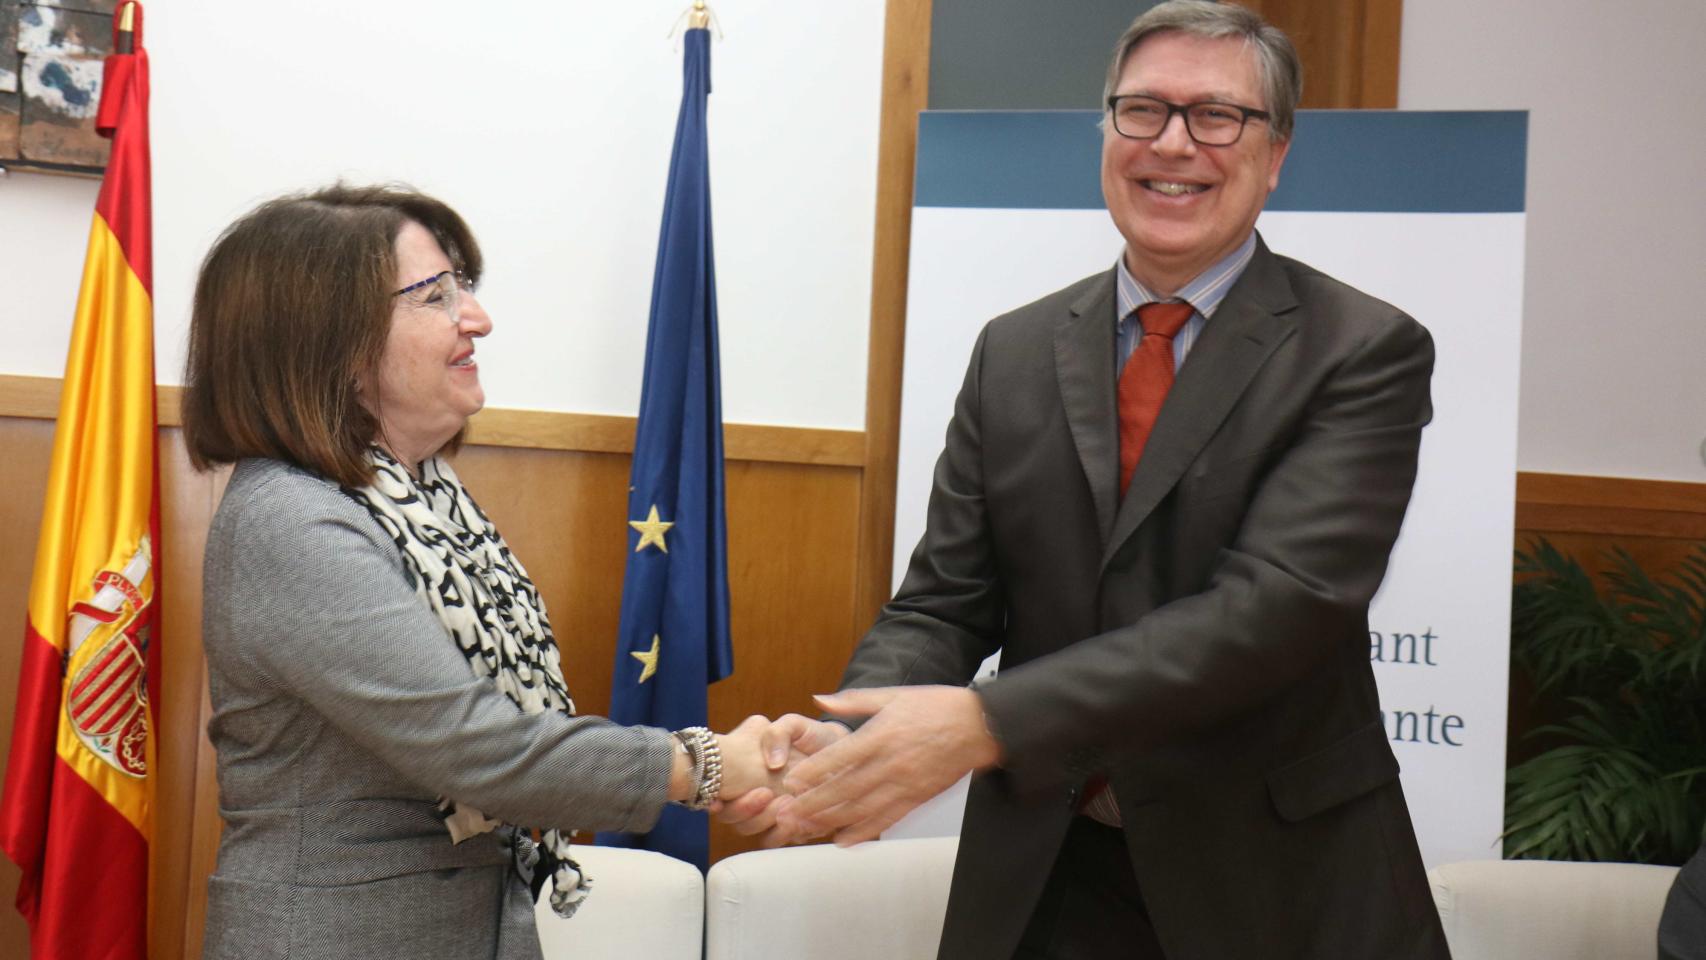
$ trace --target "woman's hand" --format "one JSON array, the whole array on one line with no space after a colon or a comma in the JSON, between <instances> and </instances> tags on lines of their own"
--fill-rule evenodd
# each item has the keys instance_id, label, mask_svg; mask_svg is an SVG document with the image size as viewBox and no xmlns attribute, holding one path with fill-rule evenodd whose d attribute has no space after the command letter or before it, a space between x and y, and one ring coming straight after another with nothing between
<instances>
[{"instance_id":1,"label":"woman's hand","mask_svg":"<svg viewBox=\"0 0 1706 960\"><path fill-rule=\"evenodd\" d=\"M774 794L782 793L782 778L793 763L805 756L798 750L766 750L767 743L765 735L772 723L762 715L752 715L730 732L716 737L722 756L722 783L717 799L723 801L738 798L755 789L766 788Z\"/></svg>"},{"instance_id":2,"label":"woman's hand","mask_svg":"<svg viewBox=\"0 0 1706 960\"><path fill-rule=\"evenodd\" d=\"M771 777L766 784L743 793L736 793L725 786L718 801L711 808L714 815L744 836L760 836L763 846L772 847L813 839L815 835L802 829L784 830L777 826L777 814L793 800L778 781L800 761L847 736L848 728L839 722L814 720L797 714L789 714L766 724L759 732ZM742 724L738 731L763 717L754 717Z\"/></svg>"},{"instance_id":3,"label":"woman's hand","mask_svg":"<svg viewBox=\"0 0 1706 960\"><path fill-rule=\"evenodd\" d=\"M727 734L713 734L721 757L722 780L718 794L713 800L713 810L720 809L723 801L744 797L765 797L761 805L782 792L782 778L804 754L798 748L791 748L788 737L763 716L753 715ZM672 763L667 797L673 802L686 803L695 799L695 769L686 748L678 739Z\"/></svg>"}]
</instances>

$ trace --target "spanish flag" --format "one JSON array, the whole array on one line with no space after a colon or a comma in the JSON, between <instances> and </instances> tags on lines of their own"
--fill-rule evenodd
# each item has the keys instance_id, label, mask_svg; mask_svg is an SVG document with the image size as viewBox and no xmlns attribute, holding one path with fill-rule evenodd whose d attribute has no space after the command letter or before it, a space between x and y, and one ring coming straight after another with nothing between
<instances>
[{"instance_id":1,"label":"spanish flag","mask_svg":"<svg viewBox=\"0 0 1706 960\"><path fill-rule=\"evenodd\" d=\"M106 60L97 129L113 141L111 157L96 205L66 367L47 492L31 584L15 722L0 808L0 847L23 871L16 904L30 924L32 960L142 960L147 954L147 899L155 743L151 705L157 703L159 510L151 293L151 238L148 64L143 48L141 4L128 1L116 13L114 53Z\"/></svg>"}]
</instances>

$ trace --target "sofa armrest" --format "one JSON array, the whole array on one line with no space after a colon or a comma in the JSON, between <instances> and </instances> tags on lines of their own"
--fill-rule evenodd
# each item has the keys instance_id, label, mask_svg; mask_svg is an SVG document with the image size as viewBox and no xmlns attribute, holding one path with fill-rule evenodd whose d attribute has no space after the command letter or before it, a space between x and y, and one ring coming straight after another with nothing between
<instances>
[{"instance_id":1,"label":"sofa armrest","mask_svg":"<svg viewBox=\"0 0 1706 960\"><path fill-rule=\"evenodd\" d=\"M711 869L707 884L707 960L866 960L870 958L934 958L941 932L958 837L935 838L873 841L850 848L816 845L746 853L723 860Z\"/></svg>"},{"instance_id":2,"label":"sofa armrest","mask_svg":"<svg viewBox=\"0 0 1706 960\"><path fill-rule=\"evenodd\" d=\"M1433 894L1454 960L1623 960L1652 960L1656 955L1658 919L1678 868L1632 864L1487 860L1445 864L1429 872Z\"/></svg>"}]
</instances>

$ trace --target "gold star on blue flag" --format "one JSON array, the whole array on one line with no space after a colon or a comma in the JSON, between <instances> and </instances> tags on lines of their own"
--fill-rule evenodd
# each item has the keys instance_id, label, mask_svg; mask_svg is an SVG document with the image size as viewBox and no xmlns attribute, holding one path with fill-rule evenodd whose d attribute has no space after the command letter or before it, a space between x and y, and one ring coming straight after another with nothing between
<instances>
[{"instance_id":1,"label":"gold star on blue flag","mask_svg":"<svg viewBox=\"0 0 1706 960\"><path fill-rule=\"evenodd\" d=\"M649 651L633 651L628 654L643 665L637 682L643 684L656 673L660 654L661 638L654 634Z\"/></svg>"},{"instance_id":2,"label":"gold star on blue flag","mask_svg":"<svg viewBox=\"0 0 1706 960\"><path fill-rule=\"evenodd\" d=\"M650 507L648 515L644 520L629 521L629 526L641 534L639 541L633 552L640 552L650 545L654 545L666 554L668 551L665 535L674 524L660 520L658 509L655 504Z\"/></svg>"}]
</instances>

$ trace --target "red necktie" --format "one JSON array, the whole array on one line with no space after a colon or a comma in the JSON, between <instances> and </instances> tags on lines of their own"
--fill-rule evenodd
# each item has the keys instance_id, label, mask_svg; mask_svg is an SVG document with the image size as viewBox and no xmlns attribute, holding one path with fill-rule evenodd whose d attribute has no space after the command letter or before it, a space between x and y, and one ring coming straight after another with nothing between
<instances>
[{"instance_id":1,"label":"red necktie","mask_svg":"<svg viewBox=\"0 0 1706 960\"><path fill-rule=\"evenodd\" d=\"M1143 328L1143 335L1119 376L1119 496L1124 496L1143 451L1172 384L1172 340L1191 318L1191 304L1145 304L1138 308L1138 322ZM1119 826L1119 807L1103 773L1094 775L1083 787L1082 800L1078 801L1078 810L1110 827Z\"/></svg>"},{"instance_id":2,"label":"red necktie","mask_svg":"<svg viewBox=\"0 0 1706 960\"><path fill-rule=\"evenodd\" d=\"M1193 314L1192 305L1181 302L1152 302L1139 307L1137 313L1144 334L1127 361L1118 383L1117 399L1120 445L1120 492L1123 497L1168 392L1174 381L1173 339Z\"/></svg>"},{"instance_id":3,"label":"red necktie","mask_svg":"<svg viewBox=\"0 0 1706 960\"><path fill-rule=\"evenodd\" d=\"M1137 313L1143 336L1127 361L1118 383L1117 400L1120 443L1120 495L1124 495L1165 398L1174 380L1173 339L1193 314L1191 304L1151 302L1138 308ZM1114 796L1105 776L1098 774L1089 779L1081 796L1079 811L1106 825L1119 827L1122 819Z\"/></svg>"}]
</instances>

